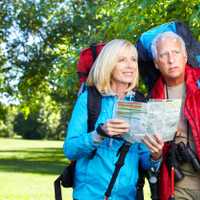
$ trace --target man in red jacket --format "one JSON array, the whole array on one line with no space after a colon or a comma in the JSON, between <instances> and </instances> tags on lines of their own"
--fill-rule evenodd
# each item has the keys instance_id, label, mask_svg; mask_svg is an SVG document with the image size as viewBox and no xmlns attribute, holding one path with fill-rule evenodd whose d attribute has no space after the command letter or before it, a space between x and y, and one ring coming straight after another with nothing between
<instances>
[{"instance_id":1,"label":"man in red jacket","mask_svg":"<svg viewBox=\"0 0 200 200\"><path fill-rule=\"evenodd\" d=\"M172 32L164 32L157 36L152 43L152 51L155 67L159 70L161 75L154 86L152 93L152 97L161 99L172 98L177 98L182 99L182 105L179 123L174 141L176 149L176 157L174 153L173 162L177 159L178 166L175 171L180 172L178 179L180 180L174 183L171 174L171 169L169 166L169 155L172 148L171 143L166 143L163 150L163 161L160 172L160 200L169 200L173 192L172 189L175 183L175 200L200 200L200 124L200 69L191 67L192 66L187 65L187 54L184 41L176 34Z\"/></svg>"}]
</instances>

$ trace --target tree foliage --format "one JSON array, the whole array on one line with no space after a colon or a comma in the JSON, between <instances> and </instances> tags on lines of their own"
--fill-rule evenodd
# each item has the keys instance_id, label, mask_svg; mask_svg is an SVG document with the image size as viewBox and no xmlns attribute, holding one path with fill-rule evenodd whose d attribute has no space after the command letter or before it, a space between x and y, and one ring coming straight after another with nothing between
<instances>
[{"instance_id":1,"label":"tree foliage","mask_svg":"<svg viewBox=\"0 0 200 200\"><path fill-rule=\"evenodd\" d=\"M10 106L1 105L1 108L2 106L3 110L0 110L2 118L0 118L0 137L4 137L11 138L15 136L15 133L13 129L13 123L15 116L17 112L16 108L15 107L10 105ZM1 112L3 111L3 113Z\"/></svg>"},{"instance_id":2,"label":"tree foliage","mask_svg":"<svg viewBox=\"0 0 200 200\"><path fill-rule=\"evenodd\" d=\"M41 109L52 107L52 113L60 113L56 120L61 122L55 129L64 132L66 122L69 118L79 85L76 73L76 62L81 48L89 46L92 42L107 41L116 38L125 38L135 43L141 33L154 26L174 20L179 20L185 22L190 28L196 38L200 40L200 4L198 0L112 0L108 1L104 0L33 0L3 0L0 4L0 40L1 44L0 53L0 93L9 96L10 99L17 99L21 111L23 112L25 119L30 115L36 115L33 113L41 113ZM46 106L41 106L42 102L46 102ZM0 109L4 110L1 104ZM43 114L44 119L46 110ZM45 101L48 96L48 102ZM4 116L7 113L2 112Z\"/></svg>"}]
</instances>

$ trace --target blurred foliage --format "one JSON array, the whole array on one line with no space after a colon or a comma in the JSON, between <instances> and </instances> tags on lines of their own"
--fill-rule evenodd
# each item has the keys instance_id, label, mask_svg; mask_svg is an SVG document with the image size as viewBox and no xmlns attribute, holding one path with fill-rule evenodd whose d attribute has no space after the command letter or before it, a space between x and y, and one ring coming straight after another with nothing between
<instances>
[{"instance_id":1,"label":"blurred foliage","mask_svg":"<svg viewBox=\"0 0 200 200\"><path fill-rule=\"evenodd\" d=\"M35 1L31 0L17 0L13 1L7 0L2 0L0 4L0 93L6 95L17 103L18 110L23 113L24 120L33 119L40 122L39 126L47 126L42 130L46 130L44 137L53 137L58 139L62 137L65 131L65 124L69 120L76 95L79 87L78 80L76 73L76 62L81 49L88 46L92 43L102 41L106 42L115 38L122 38L127 39L135 43L141 33L154 26L174 20L179 20L185 22L190 28L197 39L200 40L200 4L198 0L123 0L120 1L114 0L109 1L103 0L39 0ZM0 104L1 115L0 115L2 122L5 122L6 116L4 105ZM141 84L140 87L145 92L145 86Z\"/></svg>"},{"instance_id":2,"label":"blurred foliage","mask_svg":"<svg viewBox=\"0 0 200 200\"><path fill-rule=\"evenodd\" d=\"M15 116L17 112L17 110L15 106L10 106L12 105L8 106L2 105L4 115L3 113L2 115L2 110L0 110L1 114L2 117L3 115L3 118L0 118L0 137L2 137L11 138L15 136L15 133L13 129L13 123Z\"/></svg>"},{"instance_id":3,"label":"blurred foliage","mask_svg":"<svg viewBox=\"0 0 200 200\"><path fill-rule=\"evenodd\" d=\"M51 98L47 95L40 104L40 107L34 112L28 115L26 115L26 111L22 109L23 112L19 112L16 116L14 120L14 126L13 128L15 133L22 136L22 138L27 139L58 139L63 137L64 135L64 129L60 130L59 129L60 122L61 118L60 111L59 107L57 107L56 103L53 104Z\"/></svg>"}]
</instances>

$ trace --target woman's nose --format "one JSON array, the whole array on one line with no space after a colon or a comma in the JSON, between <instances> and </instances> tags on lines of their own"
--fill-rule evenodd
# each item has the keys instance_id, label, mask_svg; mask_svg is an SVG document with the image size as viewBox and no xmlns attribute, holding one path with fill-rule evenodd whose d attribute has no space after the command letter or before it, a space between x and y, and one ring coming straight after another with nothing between
<instances>
[{"instance_id":1,"label":"woman's nose","mask_svg":"<svg viewBox=\"0 0 200 200\"><path fill-rule=\"evenodd\" d=\"M131 59L127 62L127 66L130 68L135 68L136 67L136 63Z\"/></svg>"}]
</instances>

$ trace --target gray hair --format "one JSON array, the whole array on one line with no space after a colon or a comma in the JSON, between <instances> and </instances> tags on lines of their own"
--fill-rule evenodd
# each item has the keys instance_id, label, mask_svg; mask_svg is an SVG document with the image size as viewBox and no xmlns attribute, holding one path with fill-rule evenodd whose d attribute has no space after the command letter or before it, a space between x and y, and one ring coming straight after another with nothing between
<instances>
[{"instance_id":1,"label":"gray hair","mask_svg":"<svg viewBox=\"0 0 200 200\"><path fill-rule=\"evenodd\" d=\"M182 50L187 54L185 43L183 39L177 34L171 31L166 31L168 32L163 32L157 35L153 40L151 46L151 50L153 59L156 59L158 55L157 54L157 44L161 39L168 38L173 38L179 41L181 45Z\"/></svg>"}]
</instances>

